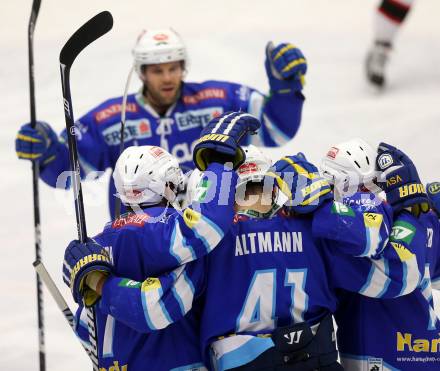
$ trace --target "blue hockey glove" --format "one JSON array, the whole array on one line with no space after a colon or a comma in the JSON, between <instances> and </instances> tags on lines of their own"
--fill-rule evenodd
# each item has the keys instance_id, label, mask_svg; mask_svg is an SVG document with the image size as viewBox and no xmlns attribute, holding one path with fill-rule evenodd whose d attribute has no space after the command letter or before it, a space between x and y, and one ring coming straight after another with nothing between
<instances>
[{"instance_id":1,"label":"blue hockey glove","mask_svg":"<svg viewBox=\"0 0 440 371\"><path fill-rule=\"evenodd\" d=\"M307 161L303 153L298 153L297 155L284 157L276 162L268 175L275 177L277 184L281 191L289 196L289 201L284 205L287 211L301 214L310 213L316 210L325 200L333 198L330 185L325 179L320 176L316 166Z\"/></svg>"},{"instance_id":2,"label":"blue hockey glove","mask_svg":"<svg viewBox=\"0 0 440 371\"><path fill-rule=\"evenodd\" d=\"M432 208L440 218L440 182L434 182L432 183L428 183L426 186L427 194Z\"/></svg>"},{"instance_id":3,"label":"blue hockey glove","mask_svg":"<svg viewBox=\"0 0 440 371\"><path fill-rule=\"evenodd\" d=\"M392 206L395 213L400 212L403 208L410 207L415 215L419 215L421 211L426 213L429 209L429 202L423 185L420 180L416 167L408 156L395 147L383 142L379 144L376 165L380 174L378 178L378 184L386 193L388 203Z\"/></svg>"},{"instance_id":4,"label":"blue hockey glove","mask_svg":"<svg viewBox=\"0 0 440 371\"><path fill-rule=\"evenodd\" d=\"M266 58L265 65L271 91L282 94L303 90L302 89L305 82L304 76L307 70L307 62L302 52L295 46L289 43L283 43L275 47L273 43L269 42L266 47Z\"/></svg>"},{"instance_id":5,"label":"blue hockey glove","mask_svg":"<svg viewBox=\"0 0 440 371\"><path fill-rule=\"evenodd\" d=\"M79 304L83 303L87 306L92 306L99 299L99 295L85 284L87 275L93 272L99 271L108 274L112 273L113 266L107 252L97 243L89 239L86 243L82 243L77 240L71 241L65 251L63 267L63 280L70 288L75 302Z\"/></svg>"},{"instance_id":6,"label":"blue hockey glove","mask_svg":"<svg viewBox=\"0 0 440 371\"><path fill-rule=\"evenodd\" d=\"M57 149L60 144L56 134L52 128L46 123L37 121L35 128L32 128L30 123L25 124L20 128L15 141L16 152L19 159L26 159L39 161L40 164L44 165L55 159Z\"/></svg>"},{"instance_id":7,"label":"blue hockey glove","mask_svg":"<svg viewBox=\"0 0 440 371\"><path fill-rule=\"evenodd\" d=\"M245 160L245 153L238 143L247 133L255 133L261 125L258 119L248 113L240 112L227 112L210 121L206 127L201 131L201 136L194 149L193 156L193 161L198 169L204 171L211 162L220 162L218 163L232 162L234 169L238 168Z\"/></svg>"}]
</instances>

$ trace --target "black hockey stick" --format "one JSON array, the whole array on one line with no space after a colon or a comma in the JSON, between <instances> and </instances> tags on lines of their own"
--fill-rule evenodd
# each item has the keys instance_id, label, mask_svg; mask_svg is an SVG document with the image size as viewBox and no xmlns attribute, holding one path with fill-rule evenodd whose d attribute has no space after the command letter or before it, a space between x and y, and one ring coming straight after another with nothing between
<instances>
[{"instance_id":1,"label":"black hockey stick","mask_svg":"<svg viewBox=\"0 0 440 371\"><path fill-rule=\"evenodd\" d=\"M28 60L29 80L30 102L30 119L31 127L35 129L36 123L35 85L34 78L34 74L33 41L35 26L40 8L41 0L33 0L31 13L28 25ZM35 256L37 260L41 260L41 234L40 219L39 196L39 163L36 161L32 161L33 197L34 219L35 251ZM45 341L44 318L43 306L44 306L41 280L37 274L36 277L37 301L38 329L39 353L39 371L46 371Z\"/></svg>"},{"instance_id":2,"label":"black hockey stick","mask_svg":"<svg viewBox=\"0 0 440 371\"><path fill-rule=\"evenodd\" d=\"M68 305L55 283L42 262L37 259L33 264L37 274L45 285L51 295L55 301L69 325L74 332L76 337L75 327L74 316ZM80 341L83 347L87 353L90 358L91 356L89 349Z\"/></svg>"},{"instance_id":3,"label":"black hockey stick","mask_svg":"<svg viewBox=\"0 0 440 371\"><path fill-rule=\"evenodd\" d=\"M74 61L81 51L94 41L108 32L113 27L113 19L111 15L107 10L98 14L92 18L77 30L69 39L60 52L60 67L66 126L69 150L69 154L74 196L77 227L79 240L86 243L87 235L81 184L79 159L78 156L71 96L70 87L70 70ZM91 348L90 349L94 370L98 370L98 354L96 330L96 322L94 309L92 306L88 311L88 324Z\"/></svg>"}]
</instances>

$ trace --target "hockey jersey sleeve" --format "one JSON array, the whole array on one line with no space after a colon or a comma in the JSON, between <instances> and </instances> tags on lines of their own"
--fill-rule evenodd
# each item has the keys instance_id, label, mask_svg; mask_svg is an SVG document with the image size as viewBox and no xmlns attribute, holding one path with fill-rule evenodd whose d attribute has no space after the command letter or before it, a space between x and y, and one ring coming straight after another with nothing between
<instances>
[{"instance_id":1,"label":"hockey jersey sleeve","mask_svg":"<svg viewBox=\"0 0 440 371\"><path fill-rule=\"evenodd\" d=\"M247 144L252 144L258 146L274 147L283 145L293 138L297 132L301 121L303 104L305 99L301 91L294 91L286 94L272 93L267 97L255 89L242 85L231 83L229 87L232 97L232 105L231 110L238 111L245 111L253 115L259 119L262 125L257 134L247 138Z\"/></svg>"},{"instance_id":2,"label":"hockey jersey sleeve","mask_svg":"<svg viewBox=\"0 0 440 371\"><path fill-rule=\"evenodd\" d=\"M99 110L108 105L109 102L105 102L89 112L76 121L74 125L81 173L81 178L91 177L95 179L102 174L108 167L112 167L110 156L110 152L106 143L103 138L100 128L96 119L96 114ZM58 177L64 172L70 170L69 154L68 149L66 129L61 132L60 139L60 145L55 159L42 168L40 172L40 177L44 182L53 187L61 187L66 188L70 187L70 180L67 176Z\"/></svg>"},{"instance_id":3,"label":"hockey jersey sleeve","mask_svg":"<svg viewBox=\"0 0 440 371\"><path fill-rule=\"evenodd\" d=\"M340 248L345 242L339 243L334 240L327 240L324 247L328 262L329 280L334 287L356 292L369 297L380 298L393 298L411 293L419 284L424 275L424 269L426 242L424 226L413 216L408 212L402 212L395 221L389 237L385 242L383 251L378 255L372 258L351 256L347 254Z\"/></svg>"},{"instance_id":4,"label":"hockey jersey sleeve","mask_svg":"<svg viewBox=\"0 0 440 371\"><path fill-rule=\"evenodd\" d=\"M179 267L170 273L157 278L150 277L142 282L116 277L111 277L107 279L103 287L102 296L98 304L101 312L112 316L117 320L137 331L144 333L162 329L184 317L192 307L193 301L202 293L205 283L205 259L199 260Z\"/></svg>"},{"instance_id":5,"label":"hockey jersey sleeve","mask_svg":"<svg viewBox=\"0 0 440 371\"><path fill-rule=\"evenodd\" d=\"M335 201L328 201L316 211L313 218L313 234L316 238L320 238L338 244L340 251L352 256L363 257L370 257L378 255L384 249L390 233L393 221L392 209L389 205L382 203L365 211L360 210L360 208L354 208L343 203Z\"/></svg>"},{"instance_id":6,"label":"hockey jersey sleeve","mask_svg":"<svg viewBox=\"0 0 440 371\"><path fill-rule=\"evenodd\" d=\"M177 212L165 217L163 221L158 217L148 219L147 215L145 222L126 226L117 237L114 250L125 256L121 260L116 255L116 261L127 261L149 267L149 275L159 275L178 266L199 258L211 252L219 243L231 227L233 222L234 212L235 188L237 180L237 174L233 171L224 169L223 165L212 162L209 166L196 190L198 201L194 202L182 212ZM118 223L127 224L127 219L120 219L113 222L114 228L118 228ZM126 254L132 254L132 257L127 257Z\"/></svg>"}]
</instances>

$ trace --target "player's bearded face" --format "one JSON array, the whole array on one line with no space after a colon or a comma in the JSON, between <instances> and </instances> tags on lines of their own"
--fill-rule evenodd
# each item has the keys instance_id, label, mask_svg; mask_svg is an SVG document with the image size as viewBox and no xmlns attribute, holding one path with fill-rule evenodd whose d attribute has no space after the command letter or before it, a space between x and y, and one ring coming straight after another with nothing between
<instances>
[{"instance_id":1,"label":"player's bearded face","mask_svg":"<svg viewBox=\"0 0 440 371\"><path fill-rule=\"evenodd\" d=\"M168 106L174 103L178 96L181 83L184 73L183 64L179 61L173 62L151 65L145 66L143 72L142 79L146 87L146 97L153 105L164 106Z\"/></svg>"}]
</instances>

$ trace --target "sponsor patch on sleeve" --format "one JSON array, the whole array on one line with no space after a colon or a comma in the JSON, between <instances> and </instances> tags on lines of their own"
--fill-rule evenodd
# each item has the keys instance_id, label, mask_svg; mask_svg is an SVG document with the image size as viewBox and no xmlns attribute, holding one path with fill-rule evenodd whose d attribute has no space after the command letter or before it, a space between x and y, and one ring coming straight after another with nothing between
<instances>
[{"instance_id":1,"label":"sponsor patch on sleeve","mask_svg":"<svg viewBox=\"0 0 440 371\"><path fill-rule=\"evenodd\" d=\"M118 286L128 288L139 288L141 287L141 283L140 282L128 279L123 279L119 282Z\"/></svg>"},{"instance_id":2,"label":"sponsor patch on sleeve","mask_svg":"<svg viewBox=\"0 0 440 371\"><path fill-rule=\"evenodd\" d=\"M115 220L112 224L112 228L114 229L118 229L123 227L127 225L138 227L140 227L144 226L147 221L150 217L149 215L144 213L145 214L131 214L125 215Z\"/></svg>"},{"instance_id":3,"label":"sponsor patch on sleeve","mask_svg":"<svg viewBox=\"0 0 440 371\"><path fill-rule=\"evenodd\" d=\"M337 214L345 216L349 216L353 217L356 215L355 214L352 208L340 202L334 201L331 209L331 213Z\"/></svg>"},{"instance_id":4,"label":"sponsor patch on sleeve","mask_svg":"<svg viewBox=\"0 0 440 371\"><path fill-rule=\"evenodd\" d=\"M416 227L411 224L407 222L403 221L396 221L393 226L390 236L390 240L393 241L402 241L408 244L410 244L412 241L415 235Z\"/></svg>"}]
</instances>

